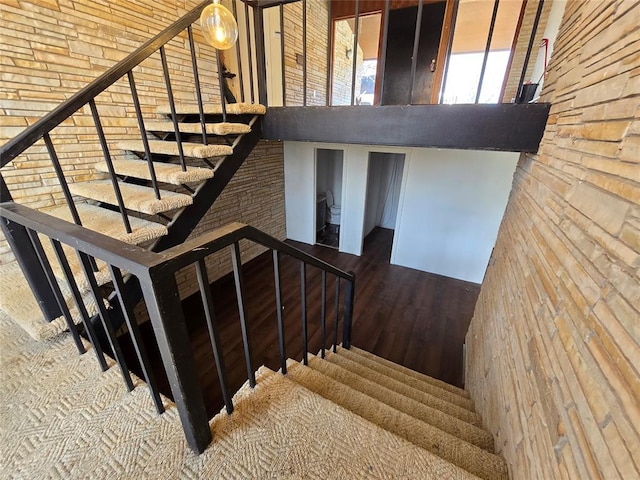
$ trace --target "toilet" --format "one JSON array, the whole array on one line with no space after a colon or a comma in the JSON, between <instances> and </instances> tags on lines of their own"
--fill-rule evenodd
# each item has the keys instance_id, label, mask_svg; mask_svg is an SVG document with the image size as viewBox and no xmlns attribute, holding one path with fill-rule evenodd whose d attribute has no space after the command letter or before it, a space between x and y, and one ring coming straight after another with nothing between
<instances>
[{"instance_id":1,"label":"toilet","mask_svg":"<svg viewBox=\"0 0 640 480\"><path fill-rule=\"evenodd\" d=\"M341 205L335 205L333 195L331 191L327 189L326 194L326 199L328 223L332 225L339 226L341 218Z\"/></svg>"}]
</instances>

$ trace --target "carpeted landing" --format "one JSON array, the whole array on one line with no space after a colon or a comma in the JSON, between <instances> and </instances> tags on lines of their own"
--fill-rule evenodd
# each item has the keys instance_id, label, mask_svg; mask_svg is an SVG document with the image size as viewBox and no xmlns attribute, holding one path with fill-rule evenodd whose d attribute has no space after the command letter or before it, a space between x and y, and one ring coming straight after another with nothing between
<instances>
[{"instance_id":1,"label":"carpeted landing","mask_svg":"<svg viewBox=\"0 0 640 480\"><path fill-rule=\"evenodd\" d=\"M390 369L398 384L406 377L411 378L415 396L456 396L456 408L472 412L472 404L466 392L412 372L355 348L328 354L326 360L310 355L309 367L290 360L287 376L263 367L258 370L256 389L245 384L234 397L235 412L231 415L221 412L210 422L214 441L201 456L196 455L186 446L176 407L164 397L166 412L157 416L144 381L134 378L136 388L128 394L116 366L102 374L92 352L79 356L67 332L45 342L35 341L6 316L0 316L0 461L0 478L29 478L246 479L250 478L411 479L508 479L505 461L493 453L492 438L480 428L478 419L470 423L431 407L420 407L421 403L385 386ZM349 356L350 362L368 370L368 378L330 360Z\"/></svg>"}]
</instances>

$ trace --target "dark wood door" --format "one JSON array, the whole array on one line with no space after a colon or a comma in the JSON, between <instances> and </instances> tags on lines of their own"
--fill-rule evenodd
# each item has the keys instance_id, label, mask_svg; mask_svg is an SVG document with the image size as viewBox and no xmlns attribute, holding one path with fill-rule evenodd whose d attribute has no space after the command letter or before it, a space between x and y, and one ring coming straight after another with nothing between
<instances>
[{"instance_id":1,"label":"dark wood door","mask_svg":"<svg viewBox=\"0 0 640 480\"><path fill-rule=\"evenodd\" d=\"M446 2L424 4L423 9L415 80L411 99L409 98L411 85L411 68L416 22L418 7L405 8L389 11L388 41L385 65L383 94L381 102L385 105L424 104L431 103L432 91L435 75L431 68L432 60L437 60L440 41L445 14Z\"/></svg>"}]
</instances>

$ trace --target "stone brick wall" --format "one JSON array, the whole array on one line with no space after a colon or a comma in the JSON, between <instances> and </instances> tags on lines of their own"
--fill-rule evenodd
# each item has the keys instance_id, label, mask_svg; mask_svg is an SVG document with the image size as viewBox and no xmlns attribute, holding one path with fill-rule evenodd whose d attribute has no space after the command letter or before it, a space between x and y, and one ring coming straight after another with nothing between
<instances>
[{"instance_id":1,"label":"stone brick wall","mask_svg":"<svg viewBox=\"0 0 640 480\"><path fill-rule=\"evenodd\" d=\"M0 13L0 141L4 143L76 92L199 3L195 1L177 1L124 0L116 2L95 2L87 0L37 0L29 1L5 0ZM262 142L245 163L194 233L199 234L230 221L239 221L252 224L279 238L284 238L284 198L282 149L279 144ZM42 208L65 202L43 143L39 142L4 168L2 173L15 200L34 208ZM53 131L52 138L69 182L99 178L92 166L103 159L89 109L85 107ZM97 98L97 104L112 156L121 155L114 143L123 138L139 138L137 123L126 77ZM172 41L166 48L174 96L177 101L195 102L195 97L188 40L185 32ZM133 71L145 119L153 119L156 105L168 103L158 52ZM218 101L217 78L213 50L205 45L198 27L193 27L204 101ZM227 272L228 262L211 261L210 274L213 279ZM0 263L12 261L13 257L3 238L0 242ZM253 258L260 250L243 248L244 259ZM191 288L181 278L183 293Z\"/></svg>"},{"instance_id":2,"label":"stone brick wall","mask_svg":"<svg viewBox=\"0 0 640 480\"><path fill-rule=\"evenodd\" d=\"M640 478L640 196L640 6L636 1L568 2L542 97L553 105L538 155L523 155L515 175L513 189L467 337L467 384L486 425L495 436L497 449L508 461L512 478Z\"/></svg>"}]
</instances>

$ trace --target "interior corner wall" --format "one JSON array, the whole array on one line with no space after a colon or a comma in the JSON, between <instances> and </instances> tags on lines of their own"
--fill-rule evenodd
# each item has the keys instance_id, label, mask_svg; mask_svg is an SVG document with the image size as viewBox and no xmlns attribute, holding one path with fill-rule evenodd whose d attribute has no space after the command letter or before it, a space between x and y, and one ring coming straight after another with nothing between
<instances>
[{"instance_id":1,"label":"interior corner wall","mask_svg":"<svg viewBox=\"0 0 640 480\"><path fill-rule=\"evenodd\" d=\"M510 198L467 336L466 384L486 427L495 437L496 452L507 460L512 478L603 479L640 479L640 6L637 2L568 2L558 36L541 100L552 104L543 139L536 155L523 155L519 161Z\"/></svg>"}]
</instances>

